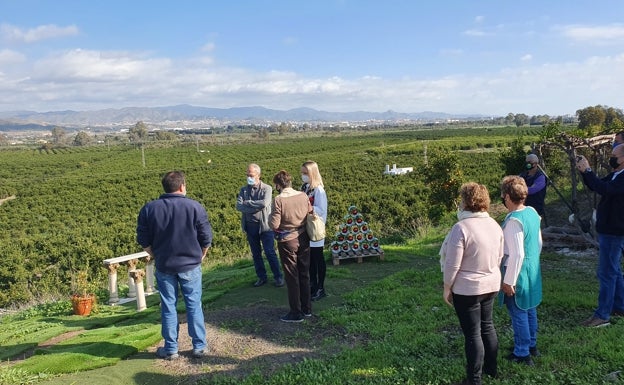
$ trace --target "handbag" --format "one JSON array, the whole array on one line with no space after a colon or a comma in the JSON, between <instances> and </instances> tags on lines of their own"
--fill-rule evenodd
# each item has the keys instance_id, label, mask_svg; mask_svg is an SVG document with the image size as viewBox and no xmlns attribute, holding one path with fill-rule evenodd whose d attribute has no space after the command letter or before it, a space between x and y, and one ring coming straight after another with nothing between
<instances>
[{"instance_id":1,"label":"handbag","mask_svg":"<svg viewBox=\"0 0 624 385\"><path fill-rule=\"evenodd\" d=\"M319 241L325 238L325 224L320 216L313 212L308 214L307 213L306 224L306 230L309 237L311 241Z\"/></svg>"}]
</instances>

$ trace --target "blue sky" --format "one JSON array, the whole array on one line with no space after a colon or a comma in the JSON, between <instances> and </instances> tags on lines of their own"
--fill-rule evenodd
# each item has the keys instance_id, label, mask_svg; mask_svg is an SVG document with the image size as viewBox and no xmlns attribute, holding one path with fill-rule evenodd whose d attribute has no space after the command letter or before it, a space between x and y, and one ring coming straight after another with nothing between
<instances>
[{"instance_id":1,"label":"blue sky","mask_svg":"<svg viewBox=\"0 0 624 385\"><path fill-rule=\"evenodd\" d=\"M78 110L185 104L220 108L255 106L284 110L303 106L328 111L375 111L471 113L499 116L514 113L560 115L598 104L622 109L624 81L624 2L616 0L568 1L441 0L437 1L393 0L378 1L360 0L172 1L0 0L0 111L23 110L47 111Z\"/></svg>"}]
</instances>

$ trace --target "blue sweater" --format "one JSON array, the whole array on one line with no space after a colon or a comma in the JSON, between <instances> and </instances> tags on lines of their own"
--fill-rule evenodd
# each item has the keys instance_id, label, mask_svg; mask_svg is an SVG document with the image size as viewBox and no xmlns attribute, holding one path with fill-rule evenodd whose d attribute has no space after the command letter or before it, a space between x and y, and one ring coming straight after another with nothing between
<instances>
[{"instance_id":1,"label":"blue sweater","mask_svg":"<svg viewBox=\"0 0 624 385\"><path fill-rule=\"evenodd\" d=\"M140 211L137 222L137 241L144 249L150 245L155 258L155 267L160 272L172 274L188 271L200 265L202 256L202 249L210 246L213 237L212 230L206 211L200 203L177 193L168 193L160 195L159 199L147 203Z\"/></svg>"}]
</instances>

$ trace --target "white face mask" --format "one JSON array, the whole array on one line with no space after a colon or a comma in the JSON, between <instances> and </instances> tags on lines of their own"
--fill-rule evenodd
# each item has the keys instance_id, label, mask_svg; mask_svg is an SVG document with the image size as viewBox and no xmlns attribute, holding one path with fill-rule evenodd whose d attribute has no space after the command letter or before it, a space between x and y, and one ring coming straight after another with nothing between
<instances>
[{"instance_id":1,"label":"white face mask","mask_svg":"<svg viewBox=\"0 0 624 385\"><path fill-rule=\"evenodd\" d=\"M302 174L301 176L303 183L310 183L310 179L308 175L304 175Z\"/></svg>"}]
</instances>

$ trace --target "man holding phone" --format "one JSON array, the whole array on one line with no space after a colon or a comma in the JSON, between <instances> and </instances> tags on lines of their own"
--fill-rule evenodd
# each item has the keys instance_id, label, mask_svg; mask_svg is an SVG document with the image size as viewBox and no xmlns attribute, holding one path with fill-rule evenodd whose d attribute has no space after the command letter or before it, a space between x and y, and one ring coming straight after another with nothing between
<instances>
[{"instance_id":1,"label":"man holding phone","mask_svg":"<svg viewBox=\"0 0 624 385\"><path fill-rule=\"evenodd\" d=\"M581 173L584 184L591 190L601 195L601 199L596 208L596 230L598 234L599 250L599 260L597 270L597 275L599 282L598 306L595 310L593 315L582 323L583 326L592 327L609 326L611 315L624 316L624 280L620 266L624 241L624 172L624 146L614 146L612 152L609 163L613 171L603 178L598 178L590 167L587 159L583 156L577 157L576 167Z\"/></svg>"}]
</instances>

